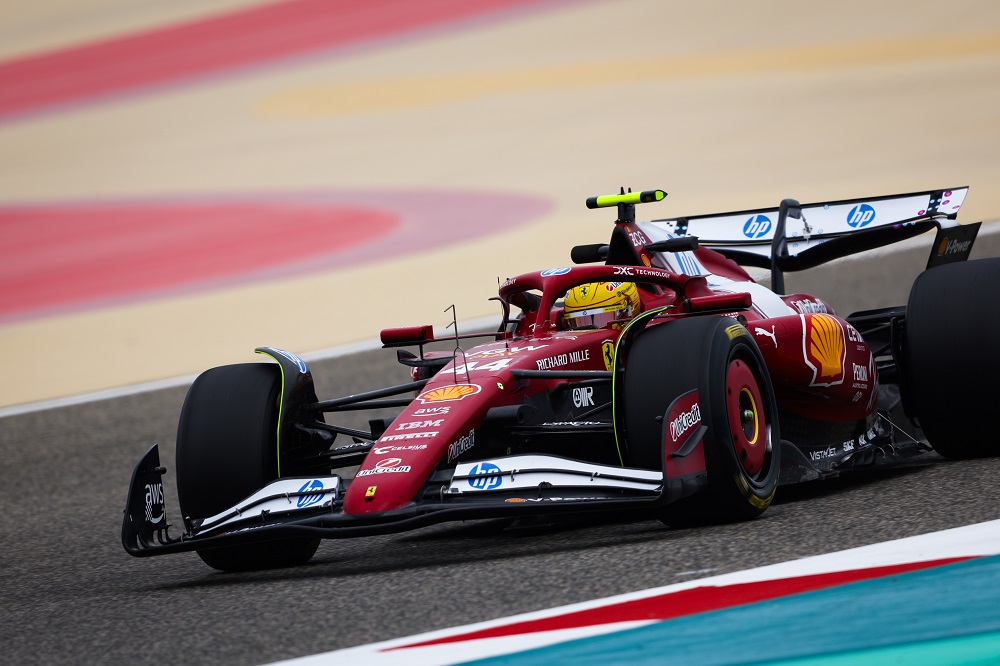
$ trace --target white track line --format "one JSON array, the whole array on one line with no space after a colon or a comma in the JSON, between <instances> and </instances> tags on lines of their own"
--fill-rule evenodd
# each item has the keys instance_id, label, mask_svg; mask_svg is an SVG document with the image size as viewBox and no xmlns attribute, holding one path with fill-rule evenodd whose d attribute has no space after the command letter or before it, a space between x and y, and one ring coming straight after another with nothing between
<instances>
[{"instance_id":1,"label":"white track line","mask_svg":"<svg viewBox=\"0 0 1000 666\"><path fill-rule=\"evenodd\" d=\"M272 666L330 666L354 663L370 666L437 666L498 656L648 624L656 621L590 625L584 627L510 635L498 638L473 639L416 647L402 647L429 641L466 635L472 632L562 616L569 614L701 587L718 587L828 573L962 557L983 557L1000 553L1000 520L987 522L829 553L696 580L456 627L273 663Z\"/></svg>"},{"instance_id":2,"label":"white track line","mask_svg":"<svg viewBox=\"0 0 1000 666\"><path fill-rule=\"evenodd\" d=\"M134 395L152 391L190 385L198 375L190 374L170 378L60 398L0 408L0 418L77 405ZM308 363L336 358L379 349L383 346L378 338L360 341L300 354L301 358ZM498 316L490 316L458 323L459 331L478 330L499 325ZM435 338L446 341L451 333L450 329L435 328Z\"/></svg>"}]
</instances>

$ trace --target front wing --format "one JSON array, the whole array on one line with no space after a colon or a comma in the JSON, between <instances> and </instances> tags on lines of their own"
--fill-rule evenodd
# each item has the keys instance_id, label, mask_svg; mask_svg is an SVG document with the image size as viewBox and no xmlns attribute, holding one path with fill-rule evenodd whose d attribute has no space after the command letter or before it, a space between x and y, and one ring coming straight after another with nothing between
<instances>
[{"instance_id":1,"label":"front wing","mask_svg":"<svg viewBox=\"0 0 1000 666\"><path fill-rule=\"evenodd\" d=\"M278 479L225 511L205 519L186 520L183 535L171 538L162 489L162 476L167 470L160 465L157 445L152 446L133 470L122 528L122 541L126 551L138 557L297 537L342 538L400 532L448 521L559 513L617 510L643 510L658 507L696 492L707 481L704 473L666 479L659 470L620 468L547 455L510 456L460 464L456 468L437 471L415 501L400 509L370 514L343 514L342 505L347 482L338 475Z\"/></svg>"}]
</instances>

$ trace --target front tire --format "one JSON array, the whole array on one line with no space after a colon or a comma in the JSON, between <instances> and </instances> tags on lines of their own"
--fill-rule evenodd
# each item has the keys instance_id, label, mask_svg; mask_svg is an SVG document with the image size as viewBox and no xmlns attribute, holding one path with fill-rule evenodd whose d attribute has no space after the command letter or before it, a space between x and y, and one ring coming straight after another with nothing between
<instances>
[{"instance_id":1,"label":"front tire","mask_svg":"<svg viewBox=\"0 0 1000 666\"><path fill-rule=\"evenodd\" d=\"M995 338L1000 326L1000 257L943 265L926 271L918 276L911 289L907 306L902 389L907 412L915 420L934 449L943 456L956 459L981 457L1000 453L1000 443L994 423L995 399L987 384L1000 370L1000 346Z\"/></svg>"},{"instance_id":2,"label":"front tire","mask_svg":"<svg viewBox=\"0 0 1000 666\"><path fill-rule=\"evenodd\" d=\"M666 410L675 398L696 387L703 424L708 427L703 444L708 480L706 490L666 506L661 519L670 526L744 521L759 516L771 504L777 486L780 464L780 441L774 392L761 353L745 328L733 319L722 317L699 317L653 326L642 332L631 347L625 374L625 418L630 461L639 466L661 468Z\"/></svg>"},{"instance_id":3,"label":"front tire","mask_svg":"<svg viewBox=\"0 0 1000 666\"><path fill-rule=\"evenodd\" d=\"M206 518L227 509L278 477L277 453L277 431L282 378L279 367L271 364L240 364L213 368L201 374L189 389L180 415L176 453L178 496L181 511L185 517ZM242 571L298 565L307 562L318 548L319 538L296 538L276 541L198 550L198 554L207 565L222 571Z\"/></svg>"}]
</instances>

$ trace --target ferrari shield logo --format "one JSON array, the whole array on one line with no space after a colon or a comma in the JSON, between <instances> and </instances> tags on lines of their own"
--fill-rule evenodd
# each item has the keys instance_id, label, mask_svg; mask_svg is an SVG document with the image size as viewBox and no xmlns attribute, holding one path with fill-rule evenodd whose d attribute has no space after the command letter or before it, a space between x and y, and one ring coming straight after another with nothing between
<instances>
[{"instance_id":1,"label":"ferrari shield logo","mask_svg":"<svg viewBox=\"0 0 1000 666\"><path fill-rule=\"evenodd\" d=\"M612 370L614 361L614 342L610 340L602 342L602 357L607 370Z\"/></svg>"}]
</instances>

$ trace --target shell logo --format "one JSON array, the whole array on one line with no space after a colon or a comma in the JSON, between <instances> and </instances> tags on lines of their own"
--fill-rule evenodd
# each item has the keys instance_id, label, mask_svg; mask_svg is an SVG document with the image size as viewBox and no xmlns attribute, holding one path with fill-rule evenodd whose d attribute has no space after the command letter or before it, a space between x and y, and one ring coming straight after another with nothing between
<instances>
[{"instance_id":1,"label":"shell logo","mask_svg":"<svg viewBox=\"0 0 1000 666\"><path fill-rule=\"evenodd\" d=\"M481 391L481 386L474 384L463 384L459 385L449 385L435 388L424 392L416 397L421 403L454 401L463 400L466 396L476 394Z\"/></svg>"},{"instance_id":2,"label":"shell logo","mask_svg":"<svg viewBox=\"0 0 1000 666\"><path fill-rule=\"evenodd\" d=\"M806 334L803 341L806 362L814 371L813 385L828 385L842 382L844 378L844 361L846 349L843 331L835 317L823 314L803 315Z\"/></svg>"}]
</instances>

